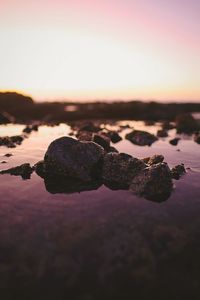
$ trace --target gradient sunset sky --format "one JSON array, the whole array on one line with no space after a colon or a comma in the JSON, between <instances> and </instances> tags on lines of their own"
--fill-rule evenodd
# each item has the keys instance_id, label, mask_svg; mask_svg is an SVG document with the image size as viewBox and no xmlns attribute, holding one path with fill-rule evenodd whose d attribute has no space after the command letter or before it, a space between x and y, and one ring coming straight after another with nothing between
<instances>
[{"instance_id":1,"label":"gradient sunset sky","mask_svg":"<svg viewBox=\"0 0 200 300\"><path fill-rule=\"evenodd\" d=\"M42 0L38 1L28 0L0 0L0 90L15 90L31 95L36 99L122 99L200 101L200 0L76 0Z\"/></svg>"}]
</instances>

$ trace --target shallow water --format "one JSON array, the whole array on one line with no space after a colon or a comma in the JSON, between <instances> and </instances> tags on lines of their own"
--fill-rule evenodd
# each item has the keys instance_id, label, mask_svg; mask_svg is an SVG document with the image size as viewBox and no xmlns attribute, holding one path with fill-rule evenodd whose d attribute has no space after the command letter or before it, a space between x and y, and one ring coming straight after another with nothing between
<instances>
[{"instance_id":1,"label":"shallow water","mask_svg":"<svg viewBox=\"0 0 200 300\"><path fill-rule=\"evenodd\" d=\"M0 176L0 290L4 299L15 299L19 297L23 299L126 299L200 299L200 150L200 146L194 142L190 136L181 136L181 140L177 146L170 145L168 139L175 137L175 130L170 130L168 138L160 139L150 147L141 147L124 140L114 145L120 152L125 152L137 157L141 158L155 154L163 154L170 167L180 163L184 163L188 173L175 183L175 187L170 198L162 203L153 202L137 197L128 191L113 191L103 186L96 190L70 194L51 194L46 190L43 180L34 173L30 180L23 180L19 177L4 175ZM7 164L1 164L0 169L6 169L27 162L33 164L42 159L50 141L70 133L70 127L64 124L54 127L41 126L38 132L32 132L28 138L19 146L13 149L0 146L0 162L6 160ZM24 126L20 125L0 126L0 136L20 134ZM159 124L152 126L146 126L141 122L133 122L123 121L138 129L143 129L153 133L159 128ZM124 136L130 129L124 129L120 135ZM13 153L12 158L3 157L7 153Z\"/></svg>"}]
</instances>

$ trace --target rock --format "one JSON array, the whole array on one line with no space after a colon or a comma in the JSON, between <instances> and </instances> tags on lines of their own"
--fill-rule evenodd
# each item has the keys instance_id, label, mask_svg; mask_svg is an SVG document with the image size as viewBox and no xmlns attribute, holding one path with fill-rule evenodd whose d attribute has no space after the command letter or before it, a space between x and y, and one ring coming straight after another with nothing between
<instances>
[{"instance_id":1,"label":"rock","mask_svg":"<svg viewBox=\"0 0 200 300\"><path fill-rule=\"evenodd\" d=\"M127 134L126 133L126 138L134 144L142 146L148 145L149 147L153 143L159 139L154 135L145 131L135 130L133 130L133 131Z\"/></svg>"},{"instance_id":2,"label":"rock","mask_svg":"<svg viewBox=\"0 0 200 300\"><path fill-rule=\"evenodd\" d=\"M145 123L144 121L145 126L152 126L156 123L155 122L154 120L145 120Z\"/></svg>"},{"instance_id":3,"label":"rock","mask_svg":"<svg viewBox=\"0 0 200 300\"><path fill-rule=\"evenodd\" d=\"M183 176L186 172L184 165L185 164L181 164L179 165L178 165L171 169L171 175L173 179L179 180L181 176Z\"/></svg>"},{"instance_id":4,"label":"rock","mask_svg":"<svg viewBox=\"0 0 200 300\"><path fill-rule=\"evenodd\" d=\"M176 124L177 132L180 133L186 133L190 134L199 129L198 123L197 122L191 114L184 113L186 114L181 114L176 117Z\"/></svg>"},{"instance_id":5,"label":"rock","mask_svg":"<svg viewBox=\"0 0 200 300\"><path fill-rule=\"evenodd\" d=\"M119 135L117 131L108 131L107 134L108 136L112 142L113 143L117 143L122 140L121 136Z\"/></svg>"},{"instance_id":6,"label":"rock","mask_svg":"<svg viewBox=\"0 0 200 300\"><path fill-rule=\"evenodd\" d=\"M8 153L3 156L8 157L10 157L14 155L12 153Z\"/></svg>"},{"instance_id":7,"label":"rock","mask_svg":"<svg viewBox=\"0 0 200 300\"><path fill-rule=\"evenodd\" d=\"M160 202L166 200L170 196L173 186L170 169L169 168L167 164L162 162L154 165L149 166L144 169L138 174L134 177L130 186L130 190L136 194L145 198L153 201Z\"/></svg>"},{"instance_id":8,"label":"rock","mask_svg":"<svg viewBox=\"0 0 200 300\"><path fill-rule=\"evenodd\" d=\"M198 134L195 134L194 139L195 142L199 144L200 144L200 133L196 133Z\"/></svg>"},{"instance_id":9,"label":"rock","mask_svg":"<svg viewBox=\"0 0 200 300\"><path fill-rule=\"evenodd\" d=\"M33 131L38 131L38 127L40 127L36 124L32 125L27 125L23 130L23 132L28 134L32 132Z\"/></svg>"},{"instance_id":10,"label":"rock","mask_svg":"<svg viewBox=\"0 0 200 300\"><path fill-rule=\"evenodd\" d=\"M173 138L175 139L171 139L169 142L171 145L176 146L178 143L180 139L181 138Z\"/></svg>"},{"instance_id":11,"label":"rock","mask_svg":"<svg viewBox=\"0 0 200 300\"><path fill-rule=\"evenodd\" d=\"M157 131L157 136L160 137L168 137L168 133L167 130L163 129Z\"/></svg>"},{"instance_id":12,"label":"rock","mask_svg":"<svg viewBox=\"0 0 200 300\"><path fill-rule=\"evenodd\" d=\"M74 139L70 137L64 137L57 139L50 144L44 158L45 166L45 172L52 175L52 176L57 175L66 176L82 180L83 181L89 181L100 176L102 164L103 160L104 150L101 146L93 142L82 142Z\"/></svg>"},{"instance_id":13,"label":"rock","mask_svg":"<svg viewBox=\"0 0 200 300\"><path fill-rule=\"evenodd\" d=\"M103 163L102 174L102 178L104 183L109 186L115 186L118 188L128 188L134 177L136 175L146 166L144 162L127 154L123 153L109 153L105 155Z\"/></svg>"},{"instance_id":14,"label":"rock","mask_svg":"<svg viewBox=\"0 0 200 300\"><path fill-rule=\"evenodd\" d=\"M33 169L30 165L29 163L24 163L26 164L23 164L19 166L5 170L0 171L0 174L8 174L16 176L20 176L24 179L30 179L31 175L33 171Z\"/></svg>"},{"instance_id":15,"label":"rock","mask_svg":"<svg viewBox=\"0 0 200 300\"><path fill-rule=\"evenodd\" d=\"M6 164L8 162L6 161L1 161L1 164Z\"/></svg>"},{"instance_id":16,"label":"rock","mask_svg":"<svg viewBox=\"0 0 200 300\"><path fill-rule=\"evenodd\" d=\"M0 146L7 146L9 148L13 148L17 146L15 145L20 145L24 139L24 137L19 135L18 136L14 136L8 137L9 136L1 137L0 138Z\"/></svg>"},{"instance_id":17,"label":"rock","mask_svg":"<svg viewBox=\"0 0 200 300\"><path fill-rule=\"evenodd\" d=\"M110 147L110 140L106 135L100 134L93 134L92 140L96 143L103 147L105 151L109 151Z\"/></svg>"},{"instance_id":18,"label":"rock","mask_svg":"<svg viewBox=\"0 0 200 300\"><path fill-rule=\"evenodd\" d=\"M162 124L162 129L165 130L170 130L176 127L171 123L168 121L164 121Z\"/></svg>"},{"instance_id":19,"label":"rock","mask_svg":"<svg viewBox=\"0 0 200 300\"><path fill-rule=\"evenodd\" d=\"M152 165L163 162L164 158L164 156L162 155L155 155L151 157L149 157L142 159L146 164L151 165Z\"/></svg>"}]
</instances>

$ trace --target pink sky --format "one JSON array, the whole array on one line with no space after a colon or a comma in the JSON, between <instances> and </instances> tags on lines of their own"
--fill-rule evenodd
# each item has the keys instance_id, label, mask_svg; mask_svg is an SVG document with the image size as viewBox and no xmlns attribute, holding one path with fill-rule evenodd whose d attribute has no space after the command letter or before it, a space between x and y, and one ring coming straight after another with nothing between
<instances>
[{"instance_id":1,"label":"pink sky","mask_svg":"<svg viewBox=\"0 0 200 300\"><path fill-rule=\"evenodd\" d=\"M96 1L82 0L64 1L42 0L37 2L30 0L11 0L4 1L0 0L0 36L2 43L0 50L0 62L1 66L0 79L0 89L5 90L9 89L23 91L32 95L36 98L77 98L88 99L109 98L114 99L119 98L132 99L130 98L172 100L200 100L200 20L199 16L200 6L200 1L173 0L139 0L106 0Z\"/></svg>"}]
</instances>

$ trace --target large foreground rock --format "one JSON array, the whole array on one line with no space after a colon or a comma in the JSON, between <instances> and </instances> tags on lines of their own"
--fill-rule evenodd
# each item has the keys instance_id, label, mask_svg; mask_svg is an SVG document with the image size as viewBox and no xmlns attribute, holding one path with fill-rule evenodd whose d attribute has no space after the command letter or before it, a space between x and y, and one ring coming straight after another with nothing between
<instances>
[{"instance_id":1,"label":"large foreground rock","mask_svg":"<svg viewBox=\"0 0 200 300\"><path fill-rule=\"evenodd\" d=\"M141 146L145 146L146 145L151 146L152 144L153 143L159 139L154 135L145 131L135 130L133 130L133 131L127 134L126 133L126 138L134 144Z\"/></svg>"},{"instance_id":2,"label":"large foreground rock","mask_svg":"<svg viewBox=\"0 0 200 300\"><path fill-rule=\"evenodd\" d=\"M103 182L110 187L115 188L128 188L134 177L135 176L143 169L144 169L146 165L143 161L124 153L109 153L105 155L103 164L102 175Z\"/></svg>"},{"instance_id":3,"label":"large foreground rock","mask_svg":"<svg viewBox=\"0 0 200 300\"><path fill-rule=\"evenodd\" d=\"M173 186L170 169L166 163L159 163L148 167L141 171L138 175L134 177L132 182L130 186L130 190L136 194L151 200L159 202L165 200L170 196Z\"/></svg>"},{"instance_id":4,"label":"large foreground rock","mask_svg":"<svg viewBox=\"0 0 200 300\"><path fill-rule=\"evenodd\" d=\"M84 181L89 181L94 179L98 177L101 172L104 150L101 146L96 144L93 142L82 142L74 139L70 137L63 137L58 139L57 139L51 143L45 155L44 161L45 165L45 172L49 175L57 175L66 176L78 179Z\"/></svg>"}]
</instances>

